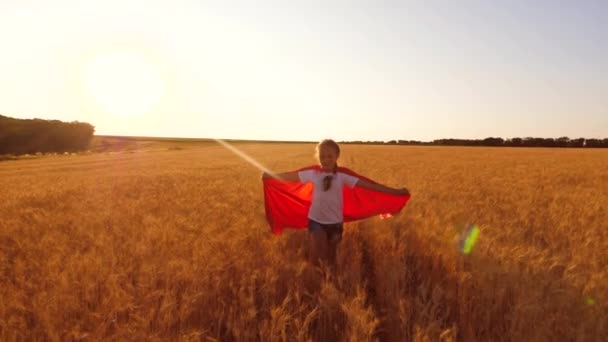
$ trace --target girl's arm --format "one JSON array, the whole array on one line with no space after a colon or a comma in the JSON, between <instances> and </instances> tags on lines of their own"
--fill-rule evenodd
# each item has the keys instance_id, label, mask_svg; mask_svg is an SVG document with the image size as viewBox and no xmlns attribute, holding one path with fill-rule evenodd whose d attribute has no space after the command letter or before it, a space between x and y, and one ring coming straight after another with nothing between
<instances>
[{"instance_id":1,"label":"girl's arm","mask_svg":"<svg viewBox=\"0 0 608 342\"><path fill-rule=\"evenodd\" d=\"M290 181L294 182L297 181L301 181L297 172L291 172L274 174L274 175L264 172L262 176L263 179L273 178L278 179L284 181Z\"/></svg>"},{"instance_id":2,"label":"girl's arm","mask_svg":"<svg viewBox=\"0 0 608 342\"><path fill-rule=\"evenodd\" d=\"M400 189L387 187L381 184L375 183L370 182L363 179L359 179L356 184L355 186L358 186L367 189L386 193L396 195L410 195L409 191L405 187Z\"/></svg>"}]
</instances>

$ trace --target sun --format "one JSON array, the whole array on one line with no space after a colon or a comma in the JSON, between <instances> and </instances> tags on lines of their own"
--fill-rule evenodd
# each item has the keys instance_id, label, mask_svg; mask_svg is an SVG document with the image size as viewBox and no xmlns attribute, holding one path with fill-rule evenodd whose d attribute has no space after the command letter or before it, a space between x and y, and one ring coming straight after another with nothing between
<instances>
[{"instance_id":1,"label":"sun","mask_svg":"<svg viewBox=\"0 0 608 342\"><path fill-rule=\"evenodd\" d=\"M140 116L150 112L157 108L164 93L165 87L161 74L155 64L150 61L144 54L133 51L113 51L97 55L90 60L85 66L83 75L86 91L93 100L98 108L109 114L120 117L129 117Z\"/></svg>"}]
</instances>

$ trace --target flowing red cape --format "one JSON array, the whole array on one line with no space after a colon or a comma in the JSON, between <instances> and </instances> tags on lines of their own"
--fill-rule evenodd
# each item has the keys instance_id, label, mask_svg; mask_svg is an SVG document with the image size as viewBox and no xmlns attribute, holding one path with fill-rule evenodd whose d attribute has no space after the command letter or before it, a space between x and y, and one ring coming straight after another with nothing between
<instances>
[{"instance_id":1,"label":"flowing red cape","mask_svg":"<svg viewBox=\"0 0 608 342\"><path fill-rule=\"evenodd\" d=\"M285 228L305 229L308 224L308 213L311 202L313 187L312 183L291 182L283 181L272 178L263 179L266 217L273 234L280 235ZM343 214L345 222L358 220L377 215L393 215L399 212L409 201L411 195L394 195L358 187L351 188L343 186ZM377 182L360 175L345 167L338 167L338 171L375 183ZM315 165L296 170L295 172L312 169L320 169L319 165Z\"/></svg>"}]
</instances>

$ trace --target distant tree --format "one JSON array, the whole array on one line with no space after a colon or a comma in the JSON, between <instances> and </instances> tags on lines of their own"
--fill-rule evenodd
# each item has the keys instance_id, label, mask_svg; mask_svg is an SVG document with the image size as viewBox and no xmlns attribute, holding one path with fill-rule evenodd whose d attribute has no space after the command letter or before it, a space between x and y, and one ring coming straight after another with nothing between
<instances>
[{"instance_id":1,"label":"distant tree","mask_svg":"<svg viewBox=\"0 0 608 342\"><path fill-rule=\"evenodd\" d=\"M39 152L73 152L83 150L87 148L94 133L94 126L87 123L77 122L63 122L56 120L28 119L16 119L0 115L0 154L31 154Z\"/></svg>"},{"instance_id":2,"label":"distant tree","mask_svg":"<svg viewBox=\"0 0 608 342\"><path fill-rule=\"evenodd\" d=\"M568 147L570 142L570 139L567 137L561 137L555 140L555 142L556 146L561 147Z\"/></svg>"},{"instance_id":3,"label":"distant tree","mask_svg":"<svg viewBox=\"0 0 608 342\"><path fill-rule=\"evenodd\" d=\"M581 148L585 146L585 139L583 138L576 138L578 139L573 139L568 142L568 147L581 147Z\"/></svg>"},{"instance_id":4,"label":"distant tree","mask_svg":"<svg viewBox=\"0 0 608 342\"><path fill-rule=\"evenodd\" d=\"M451 138L447 139L438 139L433 141L433 143L438 145L455 146L468 146L473 144L473 142L468 140L460 139L456 139Z\"/></svg>"},{"instance_id":5,"label":"distant tree","mask_svg":"<svg viewBox=\"0 0 608 342\"><path fill-rule=\"evenodd\" d=\"M514 138L508 139L505 143L506 146L510 146L517 147L522 146L523 140L522 138L516 137Z\"/></svg>"},{"instance_id":6,"label":"distant tree","mask_svg":"<svg viewBox=\"0 0 608 342\"><path fill-rule=\"evenodd\" d=\"M384 142L380 141L354 141L345 143L372 144L389 144L412 145L428 145L451 146L489 146L498 147L502 146L519 147L591 147L595 148L604 147L608 147L608 138L600 139L588 139L582 138L572 139L564 136L557 138L550 138L528 137L523 138L517 137L506 139L498 137L490 137L483 139L457 139L453 138L437 139L428 142L424 142L412 140L392 140Z\"/></svg>"},{"instance_id":7,"label":"distant tree","mask_svg":"<svg viewBox=\"0 0 608 342\"><path fill-rule=\"evenodd\" d=\"M398 140L397 143L403 145L419 145L428 144L423 142L414 140Z\"/></svg>"},{"instance_id":8,"label":"distant tree","mask_svg":"<svg viewBox=\"0 0 608 342\"><path fill-rule=\"evenodd\" d=\"M586 139L585 141L585 145L586 147L595 148L603 147L603 140L601 139Z\"/></svg>"},{"instance_id":9,"label":"distant tree","mask_svg":"<svg viewBox=\"0 0 608 342\"><path fill-rule=\"evenodd\" d=\"M545 147L555 147L557 146L556 141L552 138L544 138L543 141L542 146Z\"/></svg>"},{"instance_id":10,"label":"distant tree","mask_svg":"<svg viewBox=\"0 0 608 342\"><path fill-rule=\"evenodd\" d=\"M528 147L543 147L544 143L544 139L542 138L531 137L527 137L523 139L523 144L521 145Z\"/></svg>"},{"instance_id":11,"label":"distant tree","mask_svg":"<svg viewBox=\"0 0 608 342\"><path fill-rule=\"evenodd\" d=\"M500 138L488 137L483 140L483 145L486 146L502 146L504 143L504 139Z\"/></svg>"}]
</instances>

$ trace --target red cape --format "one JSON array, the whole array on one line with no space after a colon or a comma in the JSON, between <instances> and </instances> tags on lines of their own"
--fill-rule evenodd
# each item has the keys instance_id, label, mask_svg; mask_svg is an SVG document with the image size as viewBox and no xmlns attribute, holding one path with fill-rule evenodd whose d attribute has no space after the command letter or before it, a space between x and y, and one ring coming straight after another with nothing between
<instances>
[{"instance_id":1,"label":"red cape","mask_svg":"<svg viewBox=\"0 0 608 342\"><path fill-rule=\"evenodd\" d=\"M266 217L273 234L280 235L286 227L298 229L308 228L308 213L311 202L313 187L312 183L291 182L281 181L273 178L263 179ZM344 185L343 190L344 205L343 209L344 221L346 222L358 220L377 215L393 215L399 212L410 199L411 195L394 195L362 188L356 186L352 189ZM375 183L374 181L358 174L348 168L338 167L338 171ZM312 169L320 169L319 165L314 165L297 170L293 172Z\"/></svg>"}]
</instances>

